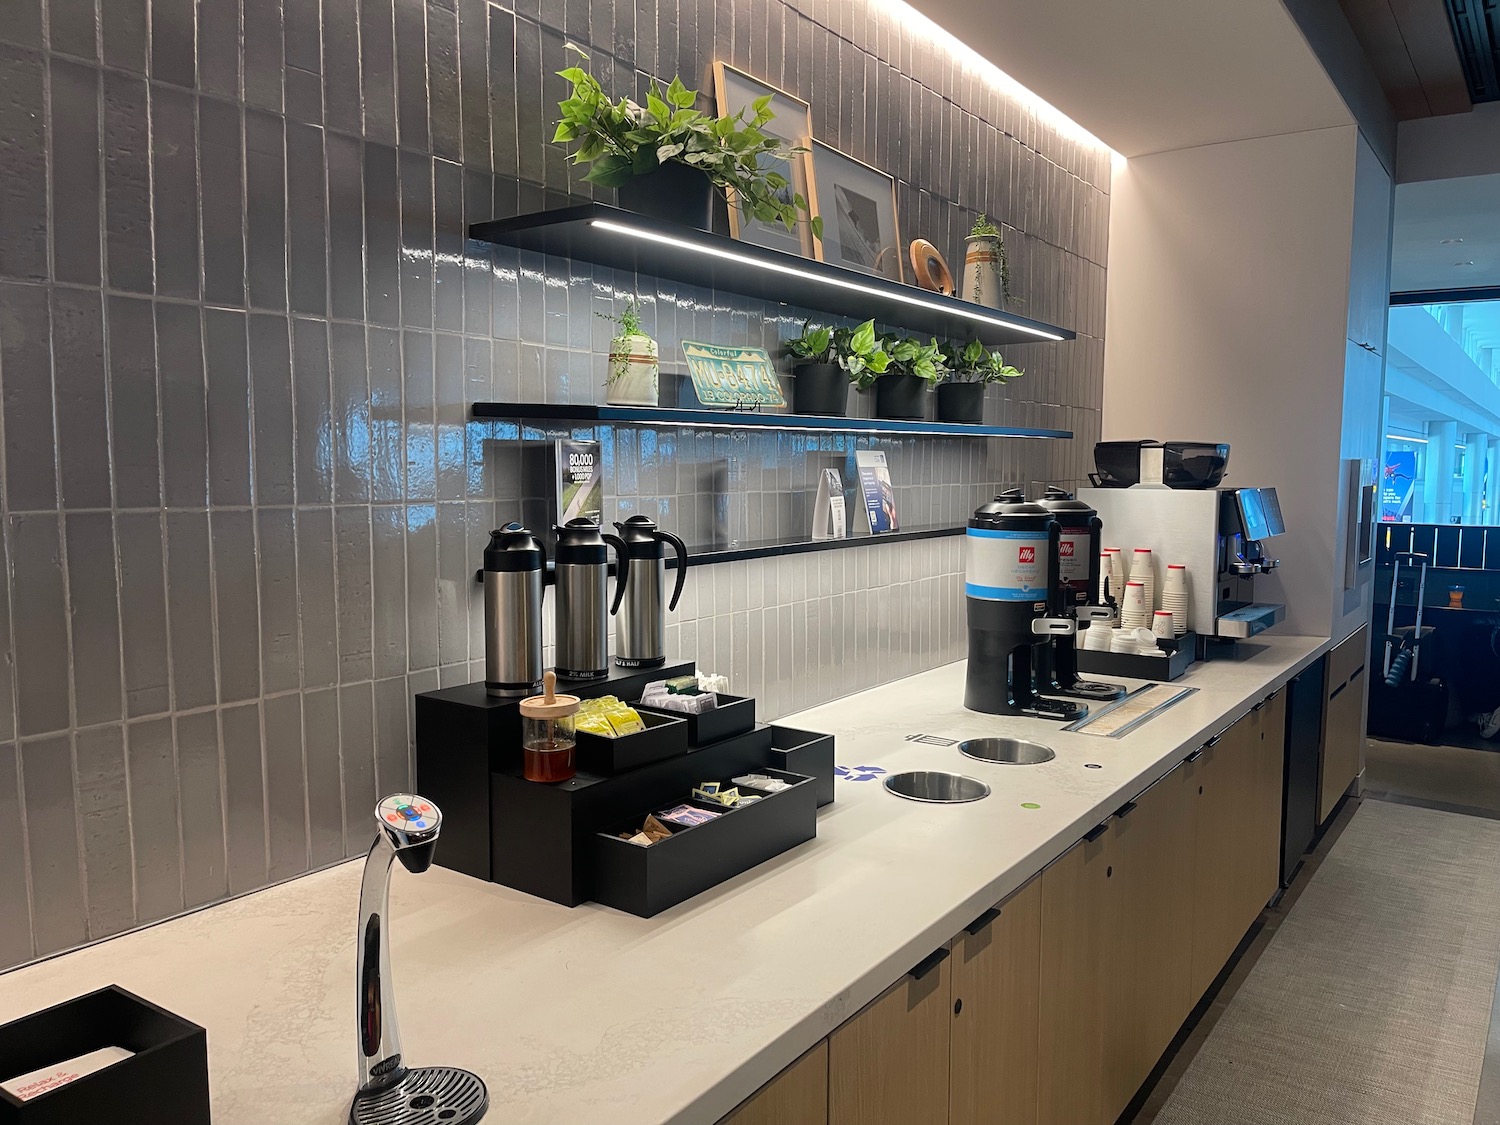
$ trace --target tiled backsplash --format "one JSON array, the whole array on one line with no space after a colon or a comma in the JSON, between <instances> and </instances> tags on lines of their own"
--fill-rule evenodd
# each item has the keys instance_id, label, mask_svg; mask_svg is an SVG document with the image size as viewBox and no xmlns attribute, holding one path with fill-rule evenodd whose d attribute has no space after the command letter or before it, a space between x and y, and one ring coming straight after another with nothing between
<instances>
[{"instance_id":1,"label":"tiled backsplash","mask_svg":"<svg viewBox=\"0 0 1500 1125\"><path fill-rule=\"evenodd\" d=\"M684 338L776 342L808 314L465 242L467 223L559 203L586 190L548 138L566 37L585 46L609 87L640 90L648 73L705 78L719 56L811 101L816 136L896 175L903 235L929 237L955 261L976 209L1004 220L1020 313L1078 330L1077 342L1007 351L1029 374L988 406L993 417L1078 431L1080 442L890 442L906 523L953 519L996 484L1078 479L1099 419L1109 164L910 32L887 0L572 0L501 5L458 0L13 0L0 23L0 358L5 586L0 604L0 847L25 861L0 865L0 968L173 914L362 852L377 794L410 784L411 694L478 677L483 648L474 572L488 529L514 498L504 479L503 424L469 420L474 400L594 401L601 394L598 309L640 289L665 356ZM962 655L959 542L943 538L696 570L669 636L673 650L728 672L774 716ZM744 445L743 527L798 525L797 490L820 458L849 452L771 435L661 433L653 451L623 431L613 435L618 511L665 505L703 542L701 473L721 440Z\"/></svg>"}]
</instances>

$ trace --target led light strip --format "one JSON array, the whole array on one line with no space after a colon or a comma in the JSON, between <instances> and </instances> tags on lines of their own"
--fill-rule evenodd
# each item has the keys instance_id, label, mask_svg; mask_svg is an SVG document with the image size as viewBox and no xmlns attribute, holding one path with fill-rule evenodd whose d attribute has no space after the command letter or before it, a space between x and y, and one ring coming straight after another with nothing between
<instances>
[{"instance_id":1,"label":"led light strip","mask_svg":"<svg viewBox=\"0 0 1500 1125\"><path fill-rule=\"evenodd\" d=\"M945 50L961 65L969 68L1003 93L1037 114L1040 119L1064 135L1110 154L1112 166L1118 168L1126 163L1127 159L1066 114L1017 81L998 66L941 25L903 0L871 0L872 7L881 10L914 33Z\"/></svg>"},{"instance_id":2,"label":"led light strip","mask_svg":"<svg viewBox=\"0 0 1500 1125\"><path fill-rule=\"evenodd\" d=\"M933 302L917 296L877 288L846 279L815 274L795 267L746 256L722 249L605 219L591 219L590 225L601 230L691 251L707 256L752 266L771 272L795 277L883 299L891 299L910 305L1032 335L1045 340L1062 341L1066 338L1055 333L1005 319Z\"/></svg>"}]
</instances>

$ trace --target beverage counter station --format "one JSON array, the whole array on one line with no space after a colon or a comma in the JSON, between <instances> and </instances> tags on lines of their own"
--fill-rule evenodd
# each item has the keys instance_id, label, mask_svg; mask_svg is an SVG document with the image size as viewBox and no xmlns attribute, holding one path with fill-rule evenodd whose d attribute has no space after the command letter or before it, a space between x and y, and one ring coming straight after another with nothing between
<instances>
[{"instance_id":1,"label":"beverage counter station","mask_svg":"<svg viewBox=\"0 0 1500 1125\"><path fill-rule=\"evenodd\" d=\"M869 1036L840 1044L837 1031L904 978L941 984L942 1028L959 1027L957 942L995 919L991 909L1044 872L1087 861L1086 848L1111 846L1102 826L1155 824L1142 792L1164 777L1207 765L1199 752L1237 720L1256 716L1281 687L1330 648L1324 639L1264 634L1191 668L1176 684L1196 691L1118 739L1065 731L1054 721L965 710L963 663L942 667L781 720L835 736L840 775L835 802L819 810L816 838L649 919L590 903L571 908L443 868L415 877L396 869L391 895L391 963L409 1065L443 1064L472 1070L489 1086L488 1120L513 1125L713 1125L832 1034L834 1062L815 1056L805 1086L845 1107L831 1111L746 1110L741 1121L871 1123L879 1113L858 1109L860 1078L893 1062ZM0 1023L114 983L206 1028L215 1125L346 1122L356 1081L355 926L362 864L352 862L0 976ZM1033 900L1040 930L1042 1058L1059 1058L1074 1026L1098 1037L1099 1016L1086 994L1050 998L1045 974L1060 973L1070 989L1098 967L1070 974L1066 956L1092 957L1086 942L1119 928L1099 914L1092 925L1052 926ZM1152 949L1152 971L1181 972L1180 993L1156 1027L1127 1037L1150 1053L1135 1066L1104 1065L1132 1094L1160 1051L1254 919L1229 917L1227 934L1186 947ZM1252 854L1251 898L1275 893L1258 872L1275 870L1272 838L1214 843L1215 817L1241 822L1252 799L1238 791L1197 821L1198 863L1221 888ZM966 804L924 804L887 793L880 773L930 769L966 774L991 786L989 797ZM1041 1120L1113 1120L1117 1094L1044 1071ZM1036 765L999 764L962 757L954 741L991 735L1030 739L1055 749L1055 759ZM1163 914L1163 939L1183 943L1182 927ZM1085 1109L1067 1108L1058 1098L1092 1098ZM1205 932L1184 900L1189 932ZM524 854L529 841L519 833L509 846ZM1181 879L1194 879L1191 853ZM1174 883L1166 872L1150 888Z\"/></svg>"}]
</instances>

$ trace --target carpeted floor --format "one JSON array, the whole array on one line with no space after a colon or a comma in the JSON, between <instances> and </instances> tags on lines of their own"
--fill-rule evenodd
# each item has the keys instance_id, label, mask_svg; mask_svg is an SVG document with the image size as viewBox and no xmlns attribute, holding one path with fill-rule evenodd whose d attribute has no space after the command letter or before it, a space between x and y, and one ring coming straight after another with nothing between
<instances>
[{"instance_id":1,"label":"carpeted floor","mask_svg":"<svg viewBox=\"0 0 1500 1125\"><path fill-rule=\"evenodd\" d=\"M1363 802L1223 1012L1154 1120L1155 1125L1472 1125L1500 955L1500 822L1380 801Z\"/></svg>"}]
</instances>

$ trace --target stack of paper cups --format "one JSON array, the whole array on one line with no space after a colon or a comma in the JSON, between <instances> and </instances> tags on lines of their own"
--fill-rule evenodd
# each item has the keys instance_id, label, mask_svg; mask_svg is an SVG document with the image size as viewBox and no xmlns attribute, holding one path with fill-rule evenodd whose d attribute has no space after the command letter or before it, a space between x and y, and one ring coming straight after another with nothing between
<instances>
[{"instance_id":1,"label":"stack of paper cups","mask_svg":"<svg viewBox=\"0 0 1500 1125\"><path fill-rule=\"evenodd\" d=\"M1124 629L1128 631L1140 627L1149 627L1151 612L1144 584L1139 580L1132 578L1126 583L1124 596L1121 600L1120 607L1121 623Z\"/></svg>"},{"instance_id":2,"label":"stack of paper cups","mask_svg":"<svg viewBox=\"0 0 1500 1125\"><path fill-rule=\"evenodd\" d=\"M1105 624L1096 622L1083 632L1083 649L1094 651L1109 651L1111 646L1111 637L1116 631Z\"/></svg>"},{"instance_id":3,"label":"stack of paper cups","mask_svg":"<svg viewBox=\"0 0 1500 1125\"><path fill-rule=\"evenodd\" d=\"M1155 573L1152 553L1149 548L1136 548L1133 553L1129 581L1142 583L1145 589L1145 618L1140 625L1149 627L1151 614L1156 607L1155 595L1156 591Z\"/></svg>"},{"instance_id":4,"label":"stack of paper cups","mask_svg":"<svg viewBox=\"0 0 1500 1125\"><path fill-rule=\"evenodd\" d=\"M1161 598L1162 608L1172 613L1174 632L1180 637L1190 628L1189 617L1190 594L1186 566L1182 564L1170 564L1167 570Z\"/></svg>"},{"instance_id":5,"label":"stack of paper cups","mask_svg":"<svg viewBox=\"0 0 1500 1125\"><path fill-rule=\"evenodd\" d=\"M1107 574L1108 580L1108 592L1117 604L1123 601L1127 577L1126 568L1120 548L1105 548L1101 554L1108 557L1108 567L1105 569L1105 559L1101 557L1101 582Z\"/></svg>"},{"instance_id":6,"label":"stack of paper cups","mask_svg":"<svg viewBox=\"0 0 1500 1125\"><path fill-rule=\"evenodd\" d=\"M1151 629L1153 636L1160 639L1168 639L1175 635L1174 630L1174 616L1171 610L1163 609L1154 611Z\"/></svg>"}]
</instances>

